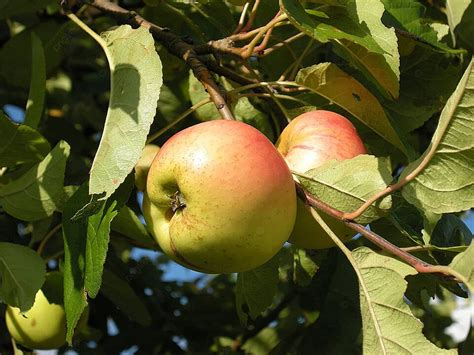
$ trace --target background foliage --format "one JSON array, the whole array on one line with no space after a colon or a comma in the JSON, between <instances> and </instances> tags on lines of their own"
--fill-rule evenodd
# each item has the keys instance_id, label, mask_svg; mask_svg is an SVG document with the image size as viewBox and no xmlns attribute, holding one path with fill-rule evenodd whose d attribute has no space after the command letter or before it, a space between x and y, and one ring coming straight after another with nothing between
<instances>
[{"instance_id":1,"label":"background foliage","mask_svg":"<svg viewBox=\"0 0 474 355\"><path fill-rule=\"evenodd\" d=\"M311 252L287 244L271 261L254 270L236 275L209 275L194 273L176 280L176 266L160 253L143 224L132 170L148 137L160 146L173 134L189 125L220 117L207 92L187 63L173 53L165 36L154 38L146 28L133 29L110 14L80 1L69 1L70 10L81 19L74 22L55 0L0 0L0 125L0 354L13 353L3 317L6 304L29 310L47 272L60 269L64 274L64 300L68 324L69 341L87 303L90 309L89 330L82 341L76 339L71 347L80 354L146 353L354 354L447 353L473 354L473 329L460 344L444 331L453 323L450 316L459 297L466 298L474 291L474 246L471 233L463 221L474 204L473 178L474 146L474 72L471 59L474 48L474 3L468 0L280 0L250 1L249 12L258 3L252 28L260 28L278 17L265 45L253 51L252 38L234 37L234 46L225 41L237 28L242 8L226 1L122 0L115 2L167 30L198 52L200 60L213 72L212 77L226 93L235 118L255 126L275 143L287 120L315 107L342 113L355 124L371 155L339 163L332 162L308 173L301 183L316 197L345 212L353 210L392 181L401 180L424 163L422 172L414 180L356 219L399 247L414 251L419 258L434 265L447 265L457 280L422 273L361 237L343 247Z\"/></svg>"}]
</instances>

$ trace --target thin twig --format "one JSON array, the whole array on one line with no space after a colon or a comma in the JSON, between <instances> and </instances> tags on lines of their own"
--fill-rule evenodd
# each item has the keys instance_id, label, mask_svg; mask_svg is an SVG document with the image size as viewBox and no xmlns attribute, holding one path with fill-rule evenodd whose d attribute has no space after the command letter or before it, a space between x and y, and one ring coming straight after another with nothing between
<instances>
[{"instance_id":1,"label":"thin twig","mask_svg":"<svg viewBox=\"0 0 474 355\"><path fill-rule=\"evenodd\" d=\"M248 0L244 5L242 10L241 15L239 19L238 25L234 31L233 34L239 33L244 26L245 16L249 7L250 3Z\"/></svg>"},{"instance_id":2,"label":"thin twig","mask_svg":"<svg viewBox=\"0 0 474 355\"><path fill-rule=\"evenodd\" d=\"M114 17L118 20L136 27L141 26L148 29L152 34L156 40L163 44L169 52L184 60L191 69L198 80L202 83L219 112L222 118L231 120L234 119L232 112L227 104L222 90L213 79L211 74L207 68L199 59L197 54L194 50L194 47L184 41L178 36L167 30L146 20L134 11L129 11L110 1L106 0L88 0L86 3Z\"/></svg>"},{"instance_id":3,"label":"thin twig","mask_svg":"<svg viewBox=\"0 0 474 355\"><path fill-rule=\"evenodd\" d=\"M58 230L62 228L62 224L60 223L51 229L44 237L41 241L37 249L37 253L41 256L42 253L45 247L48 242L54 235Z\"/></svg>"},{"instance_id":4,"label":"thin twig","mask_svg":"<svg viewBox=\"0 0 474 355\"><path fill-rule=\"evenodd\" d=\"M249 18L246 25L241 29L241 32L247 32L252 26L256 16L258 8L259 5L261 0L255 0L254 6L253 7L250 13Z\"/></svg>"},{"instance_id":5,"label":"thin twig","mask_svg":"<svg viewBox=\"0 0 474 355\"><path fill-rule=\"evenodd\" d=\"M269 48L263 50L263 52L258 56L266 56L270 54L276 50L281 48L296 40L305 36L306 34L302 32L299 32L293 36L286 39L276 44Z\"/></svg>"},{"instance_id":6,"label":"thin twig","mask_svg":"<svg viewBox=\"0 0 474 355\"><path fill-rule=\"evenodd\" d=\"M355 222L349 221L343 218L344 213L328 205L315 197L305 190L300 183L296 183L298 196L304 200L308 206L314 207L335 218L342 221L348 227L363 235L367 239L384 250L398 257L406 262L414 268L419 273L436 273L441 274L444 276L453 277L453 274L449 272L449 268L429 264L404 251L374 232L367 229L363 226Z\"/></svg>"},{"instance_id":7,"label":"thin twig","mask_svg":"<svg viewBox=\"0 0 474 355\"><path fill-rule=\"evenodd\" d=\"M287 15L285 14L281 14L281 16L278 12L277 16L269 22L269 23L262 27L255 37L252 40L248 46L247 45L241 55L243 59L246 59L253 55L255 47L256 47L259 42L265 35L268 31L274 27L277 23L287 19Z\"/></svg>"},{"instance_id":8,"label":"thin twig","mask_svg":"<svg viewBox=\"0 0 474 355\"><path fill-rule=\"evenodd\" d=\"M188 109L179 115L172 121L167 125L155 133L148 137L146 144L149 144L158 138L167 131L173 127L185 118L190 114L202 106L206 104L211 102L209 98L207 98L203 100L192 106Z\"/></svg>"}]
</instances>

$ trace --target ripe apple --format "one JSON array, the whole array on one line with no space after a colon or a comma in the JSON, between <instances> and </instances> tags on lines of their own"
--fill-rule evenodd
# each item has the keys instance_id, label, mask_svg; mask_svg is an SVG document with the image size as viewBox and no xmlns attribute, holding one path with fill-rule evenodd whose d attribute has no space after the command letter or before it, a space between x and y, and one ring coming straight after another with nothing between
<instances>
[{"instance_id":1,"label":"ripe apple","mask_svg":"<svg viewBox=\"0 0 474 355\"><path fill-rule=\"evenodd\" d=\"M291 170L298 173L304 173L321 165L329 160L340 160L349 159L361 154L367 153L363 143L355 128L349 120L336 113L323 110L316 110L302 114L294 119L290 123L283 131L277 143L277 148L284 157ZM299 247L310 249L322 249L334 246L333 240L329 237L306 209L303 202L298 199L297 216L294 229L289 241ZM342 240L349 241L355 233L339 221L321 212L322 217L329 226Z\"/></svg>"},{"instance_id":2,"label":"ripe apple","mask_svg":"<svg viewBox=\"0 0 474 355\"><path fill-rule=\"evenodd\" d=\"M35 300L33 305L28 311L21 313L20 309L15 307L7 306L5 317L8 331L15 342L29 349L58 349L66 343L66 317L62 299L62 274L58 272L51 272L47 276L43 289L38 291L35 296ZM77 331L81 331L87 327L88 313L88 307L78 322Z\"/></svg>"},{"instance_id":3,"label":"ripe apple","mask_svg":"<svg viewBox=\"0 0 474 355\"><path fill-rule=\"evenodd\" d=\"M244 123L236 121L216 120L197 124L174 135L163 145L152 164L149 172L143 206L144 216L152 233L162 249L169 257L189 268L208 273L229 273L250 270L264 263L276 254L288 238L293 228L296 215L296 194L292 175L285 161L268 139L256 129Z\"/></svg>"},{"instance_id":4,"label":"ripe apple","mask_svg":"<svg viewBox=\"0 0 474 355\"><path fill-rule=\"evenodd\" d=\"M142 153L140 158L135 166L135 185L139 191L144 191L146 186L146 181L148 173L150 167L152 162L160 148L157 145L149 144L143 148Z\"/></svg>"}]
</instances>

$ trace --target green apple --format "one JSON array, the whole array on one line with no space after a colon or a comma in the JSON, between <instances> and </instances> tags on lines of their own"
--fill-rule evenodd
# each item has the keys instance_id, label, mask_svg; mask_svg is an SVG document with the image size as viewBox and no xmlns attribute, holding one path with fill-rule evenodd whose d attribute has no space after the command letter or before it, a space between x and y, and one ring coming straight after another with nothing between
<instances>
[{"instance_id":1,"label":"green apple","mask_svg":"<svg viewBox=\"0 0 474 355\"><path fill-rule=\"evenodd\" d=\"M58 349L66 343L66 317L63 302L62 274L58 272L52 272L48 274L43 288L36 293L33 306L27 311L22 313L19 308L8 306L6 310L5 318L8 331L15 342L29 349ZM88 313L87 308L78 323L77 329L83 328L87 327Z\"/></svg>"},{"instance_id":2,"label":"green apple","mask_svg":"<svg viewBox=\"0 0 474 355\"><path fill-rule=\"evenodd\" d=\"M140 158L135 166L135 185L139 191L145 191L147 175L152 162L160 148L157 145L149 144L143 148L142 153Z\"/></svg>"},{"instance_id":3,"label":"green apple","mask_svg":"<svg viewBox=\"0 0 474 355\"><path fill-rule=\"evenodd\" d=\"M296 193L292 175L285 161L268 139L254 127L238 121L217 120L201 123L186 129L173 136L164 144L153 162L149 172L143 206L144 215L148 226L164 253L179 263L189 268L208 273L226 273L246 271L259 266L275 255L287 240L293 228L296 215Z\"/></svg>"},{"instance_id":4,"label":"green apple","mask_svg":"<svg viewBox=\"0 0 474 355\"><path fill-rule=\"evenodd\" d=\"M315 110L303 114L293 119L283 131L277 143L277 148L284 157L291 170L298 173L304 173L321 165L327 161L349 159L361 154L367 153L363 143L355 128L349 120L342 116L333 112L321 110ZM299 247L309 249L322 249L335 246L332 240L325 232L306 209L303 202L298 199L298 211L294 229L289 241ZM354 232L339 221L323 213L322 217L329 226L342 240L347 241L353 237Z\"/></svg>"}]
</instances>

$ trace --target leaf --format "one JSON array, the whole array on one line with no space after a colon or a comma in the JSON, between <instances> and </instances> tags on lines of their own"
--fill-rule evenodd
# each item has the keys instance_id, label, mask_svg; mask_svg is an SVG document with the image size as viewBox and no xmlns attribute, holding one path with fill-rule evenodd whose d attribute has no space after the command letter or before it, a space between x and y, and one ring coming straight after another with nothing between
<instances>
[{"instance_id":1,"label":"leaf","mask_svg":"<svg viewBox=\"0 0 474 355\"><path fill-rule=\"evenodd\" d=\"M333 102L350 113L386 140L403 151L406 151L405 147L384 111L380 103L374 95L355 79L340 69L337 65L330 63L321 63L300 70L295 80L298 83L307 87L316 93Z\"/></svg>"},{"instance_id":2,"label":"leaf","mask_svg":"<svg viewBox=\"0 0 474 355\"><path fill-rule=\"evenodd\" d=\"M31 80L29 94L25 116L25 124L33 128L37 127L42 117L46 88L46 72L45 57L42 43L38 36L33 32L31 32L32 54L32 67Z\"/></svg>"},{"instance_id":3,"label":"leaf","mask_svg":"<svg viewBox=\"0 0 474 355\"><path fill-rule=\"evenodd\" d=\"M453 252L459 252L464 251L471 242L473 238L473 235L465 223L460 218L455 215L449 214L444 214L437 224L432 233L430 242L440 252L433 252L434 255L439 262L441 264L445 265L450 263L455 255Z\"/></svg>"},{"instance_id":4,"label":"leaf","mask_svg":"<svg viewBox=\"0 0 474 355\"><path fill-rule=\"evenodd\" d=\"M281 0L280 4L292 24L306 34L323 43L330 41L335 44L340 54L364 73L380 90L387 97L397 97L399 88L399 73L398 69L399 63L396 38L394 30L386 28L380 21L384 9L380 1L348 0L337 6L322 6L315 10L305 10L297 0Z\"/></svg>"},{"instance_id":5,"label":"leaf","mask_svg":"<svg viewBox=\"0 0 474 355\"><path fill-rule=\"evenodd\" d=\"M401 57L401 76L400 83L401 87L399 99L395 101L385 100L382 105L387 109L390 116L404 132L409 132L421 126L431 117L441 111L447 100L454 90L462 74L463 66L453 58L447 57L443 53L435 52L430 48L415 46L411 53ZM407 38L408 43L413 43L413 40ZM405 39L401 38L400 41L403 45Z\"/></svg>"},{"instance_id":6,"label":"leaf","mask_svg":"<svg viewBox=\"0 0 474 355\"><path fill-rule=\"evenodd\" d=\"M446 14L449 26L453 44L455 47L456 43L456 37L454 32L459 23L460 23L465 12L471 3L471 0L446 0Z\"/></svg>"},{"instance_id":7,"label":"leaf","mask_svg":"<svg viewBox=\"0 0 474 355\"><path fill-rule=\"evenodd\" d=\"M369 33L368 35L377 43L384 53L381 55L378 53L374 54L362 47L351 45L343 45L339 48L346 53L346 57L356 63L355 65L361 69L368 77L373 76L377 85L383 88L382 93L387 96L386 91L389 97L396 98L399 96L400 64L400 58L398 50L398 43L394 28L388 28L383 24L381 20L385 10L384 6L381 0L348 0L346 8L349 12L349 16Z\"/></svg>"},{"instance_id":8,"label":"leaf","mask_svg":"<svg viewBox=\"0 0 474 355\"><path fill-rule=\"evenodd\" d=\"M116 208L117 204L115 200L111 203L103 206L101 210L96 214L88 218L86 254L85 288L90 298L95 298L99 291L102 281L102 274L108 248L110 228L111 222L117 214L118 212Z\"/></svg>"},{"instance_id":9,"label":"leaf","mask_svg":"<svg viewBox=\"0 0 474 355\"><path fill-rule=\"evenodd\" d=\"M473 264L474 256L474 242L471 243L467 250L457 255L453 260L449 266L458 273L462 275L463 279L462 280L470 291L471 295L474 295L474 262Z\"/></svg>"},{"instance_id":10,"label":"leaf","mask_svg":"<svg viewBox=\"0 0 474 355\"><path fill-rule=\"evenodd\" d=\"M132 170L139 158L156 111L157 103L162 83L162 68L160 59L154 47L154 39L147 29L141 27L136 30L127 25L123 25L112 31L105 32L102 36L104 42L103 46L108 59L111 72L111 90L109 106L104 129L97 153L94 159L90 174L89 194L104 194L104 199L110 196Z\"/></svg>"},{"instance_id":11,"label":"leaf","mask_svg":"<svg viewBox=\"0 0 474 355\"><path fill-rule=\"evenodd\" d=\"M317 168L309 171L302 175L295 173L302 184L310 193L333 207L342 211L353 211L376 193L384 189L392 180L390 172L387 167L385 159L367 155L360 155L354 158L342 161L329 161ZM386 197L374 205L371 205L362 215L355 220L359 223L365 224L380 218L386 214L391 206L391 197Z\"/></svg>"},{"instance_id":12,"label":"leaf","mask_svg":"<svg viewBox=\"0 0 474 355\"><path fill-rule=\"evenodd\" d=\"M474 206L474 176L472 172L472 165L474 161L474 142L472 138L474 134L474 78L473 59L453 94L448 101L441 114L437 129L428 148L420 158L408 165L401 175L400 180L420 167L421 162L426 159L427 164L414 180L404 186L402 192L407 201L421 209L425 209L437 214L467 210Z\"/></svg>"},{"instance_id":13,"label":"leaf","mask_svg":"<svg viewBox=\"0 0 474 355\"><path fill-rule=\"evenodd\" d=\"M20 164L31 163L35 163L42 160L48 153L51 149L48 141L39 133L35 130L25 125L17 125L12 122L0 111L0 167L13 167Z\"/></svg>"},{"instance_id":14,"label":"leaf","mask_svg":"<svg viewBox=\"0 0 474 355\"><path fill-rule=\"evenodd\" d=\"M293 247L293 279L296 284L300 286L307 286L310 284L313 277L319 269L319 265L326 254L324 249L323 252L311 250L311 251L295 247Z\"/></svg>"},{"instance_id":15,"label":"leaf","mask_svg":"<svg viewBox=\"0 0 474 355\"><path fill-rule=\"evenodd\" d=\"M144 326L149 326L151 323L151 316L145 305L142 301L136 294L132 287L126 282L110 271L105 268L103 275L103 284L101 289L101 293L116 305L122 312L128 316L130 320L134 321Z\"/></svg>"},{"instance_id":16,"label":"leaf","mask_svg":"<svg viewBox=\"0 0 474 355\"><path fill-rule=\"evenodd\" d=\"M39 163L34 166L19 178L0 188L0 202L4 210L9 214L19 219L27 221L33 221L48 217L55 211L63 196L63 185L66 162L69 155L70 149L69 145L64 141L60 141L52 151Z\"/></svg>"},{"instance_id":17,"label":"leaf","mask_svg":"<svg viewBox=\"0 0 474 355\"><path fill-rule=\"evenodd\" d=\"M279 253L262 266L246 272L238 273L236 288L236 303L238 316L242 324L246 325L249 317L255 319L271 306L274 297L276 293L279 280L279 261L281 254Z\"/></svg>"},{"instance_id":18,"label":"leaf","mask_svg":"<svg viewBox=\"0 0 474 355\"><path fill-rule=\"evenodd\" d=\"M0 301L14 307L18 307L23 312L28 310L33 306L36 294L43 284L45 279L46 268L43 259L35 252L30 248L16 244L0 242Z\"/></svg>"},{"instance_id":19,"label":"leaf","mask_svg":"<svg viewBox=\"0 0 474 355\"><path fill-rule=\"evenodd\" d=\"M438 36L435 30L429 25L429 21L422 16L426 13L426 9L423 5L416 1L408 0L381 0L385 7L386 11L383 18L384 23L390 26L396 27L403 36L415 39L419 43L425 43L438 50L441 50L448 53L460 53L462 51L448 47L445 43L438 41ZM406 30L406 34L402 32Z\"/></svg>"},{"instance_id":20,"label":"leaf","mask_svg":"<svg viewBox=\"0 0 474 355\"><path fill-rule=\"evenodd\" d=\"M44 8L54 0L8 0L2 4L0 2L0 19L1 19L29 12L34 12Z\"/></svg>"},{"instance_id":21,"label":"leaf","mask_svg":"<svg viewBox=\"0 0 474 355\"><path fill-rule=\"evenodd\" d=\"M112 222L111 227L112 230L125 236L141 244L145 247L150 248L157 247L157 244L153 240L150 235L147 231L145 227L136 215L129 207L125 206L121 208L116 217Z\"/></svg>"},{"instance_id":22,"label":"leaf","mask_svg":"<svg viewBox=\"0 0 474 355\"><path fill-rule=\"evenodd\" d=\"M67 202L64 208L62 217L64 246L64 264L63 268L64 278L64 306L66 315L67 327L66 341L71 344L75 328L83 312L87 305L87 295L85 289L86 246L87 230L87 220L83 219L76 221L72 221L73 216L89 199L87 184L83 184Z\"/></svg>"},{"instance_id":23,"label":"leaf","mask_svg":"<svg viewBox=\"0 0 474 355\"><path fill-rule=\"evenodd\" d=\"M359 280L359 291L363 328L363 352L369 354L456 354L456 350L446 350L438 348L426 339L422 332L424 326L412 313L404 298L404 293L407 287L407 282L403 279L407 276L417 274L413 268L395 259L386 256L382 256L365 247L358 247L352 254Z\"/></svg>"}]
</instances>

